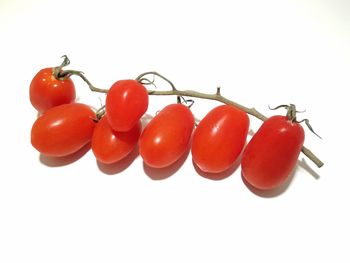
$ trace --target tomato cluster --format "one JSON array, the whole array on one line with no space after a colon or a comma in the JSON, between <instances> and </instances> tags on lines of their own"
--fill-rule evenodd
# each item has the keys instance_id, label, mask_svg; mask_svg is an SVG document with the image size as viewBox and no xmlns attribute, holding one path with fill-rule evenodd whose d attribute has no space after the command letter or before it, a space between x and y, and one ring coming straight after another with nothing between
<instances>
[{"instance_id":1,"label":"tomato cluster","mask_svg":"<svg viewBox=\"0 0 350 263\"><path fill-rule=\"evenodd\" d=\"M256 188L266 190L273 189L283 184L295 166L304 141L304 131L300 124L285 116L274 116L266 120L250 141L246 143L249 126L249 119L247 113L231 105L223 105L213 108L196 126L194 117L189 107L180 103L170 104L163 109L142 129L140 120L147 110L148 106L148 91L140 81L131 79L118 81L107 91L105 110L99 115L90 107L84 104L75 102L75 90L73 82L69 76L59 79L54 74L54 68L48 68L39 71L32 81L30 88L30 100L33 106L39 111L40 115L33 125L31 132L31 143L41 154L56 157L65 156L76 152L90 142L93 154L99 162L107 164L118 162L124 158L138 145L140 154L145 164L154 168L163 168L171 165L177 161L190 147L194 164L210 177L224 172L232 167L234 163L241 159L242 175L247 182Z\"/></svg>"}]
</instances>

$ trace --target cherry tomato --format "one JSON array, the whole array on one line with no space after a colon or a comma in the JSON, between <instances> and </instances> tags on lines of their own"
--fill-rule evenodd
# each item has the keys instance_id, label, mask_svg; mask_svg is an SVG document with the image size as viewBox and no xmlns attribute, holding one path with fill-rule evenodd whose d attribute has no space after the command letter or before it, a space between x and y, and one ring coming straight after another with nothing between
<instances>
[{"instance_id":1,"label":"cherry tomato","mask_svg":"<svg viewBox=\"0 0 350 263\"><path fill-rule=\"evenodd\" d=\"M147 110L148 106L148 93L145 87L136 80L121 80L113 84L107 94L106 101L106 112L108 121L110 125L114 130L123 132L128 131L133 128Z\"/></svg>"},{"instance_id":2,"label":"cherry tomato","mask_svg":"<svg viewBox=\"0 0 350 263\"><path fill-rule=\"evenodd\" d=\"M95 128L92 139L91 147L94 154L97 160L103 163L110 164L118 161L122 159L128 155L133 149L136 145L140 136L141 132L141 123L139 120L136 124L130 131L124 132L120 132L114 131L110 126L105 115L98 123Z\"/></svg>"},{"instance_id":3,"label":"cherry tomato","mask_svg":"<svg viewBox=\"0 0 350 263\"><path fill-rule=\"evenodd\" d=\"M300 124L293 122L284 116L273 116L266 120L257 132L252 138L245 149L242 158L242 174L246 181L257 189L268 190L274 189L284 183L295 166L304 141L304 131Z\"/></svg>"},{"instance_id":4,"label":"cherry tomato","mask_svg":"<svg viewBox=\"0 0 350 263\"><path fill-rule=\"evenodd\" d=\"M145 163L150 166L156 168L162 168L170 165L179 159L185 152L188 149L194 125L194 118L189 108L181 104L172 104L167 106L156 115L145 128L141 136L139 145L140 153Z\"/></svg>"},{"instance_id":5,"label":"cherry tomato","mask_svg":"<svg viewBox=\"0 0 350 263\"><path fill-rule=\"evenodd\" d=\"M39 152L45 155L57 157L68 155L77 151L85 145L91 140L95 124L94 119L96 116L93 110L87 105L78 103L73 103L71 104L66 104L54 107L48 110L35 121L32 127L31 134L31 143Z\"/></svg>"},{"instance_id":6,"label":"cherry tomato","mask_svg":"<svg viewBox=\"0 0 350 263\"><path fill-rule=\"evenodd\" d=\"M46 68L39 71L35 76L32 81L30 85L30 100L33 106L40 112L44 112L50 108L60 105L74 102L76 97L75 88L73 82L70 78L63 80L56 79L53 74L53 68Z\"/></svg>"},{"instance_id":7,"label":"cherry tomato","mask_svg":"<svg viewBox=\"0 0 350 263\"><path fill-rule=\"evenodd\" d=\"M194 163L203 171L209 173L219 173L228 169L236 160L239 156L245 144L249 126L249 119L246 113L230 105L222 105L213 109L204 117L195 130L193 137L191 153Z\"/></svg>"}]
</instances>

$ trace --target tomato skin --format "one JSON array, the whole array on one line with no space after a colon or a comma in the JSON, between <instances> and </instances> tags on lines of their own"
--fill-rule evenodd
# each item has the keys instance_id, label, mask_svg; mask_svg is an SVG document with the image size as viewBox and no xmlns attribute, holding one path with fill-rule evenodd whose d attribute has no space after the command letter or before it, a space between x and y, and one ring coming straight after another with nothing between
<instances>
[{"instance_id":1,"label":"tomato skin","mask_svg":"<svg viewBox=\"0 0 350 263\"><path fill-rule=\"evenodd\" d=\"M92 150L97 160L102 163L109 164L119 161L125 157L133 150L137 143L141 133L141 123L139 120L136 124L130 131L124 132L119 132L115 131L111 128L109 124L106 116L104 116L97 124L94 131L91 144Z\"/></svg>"},{"instance_id":2,"label":"tomato skin","mask_svg":"<svg viewBox=\"0 0 350 263\"><path fill-rule=\"evenodd\" d=\"M31 142L34 148L35 148L41 153L48 156L59 157L71 154L79 150L91 140L94 128L95 128L95 123L93 119L97 117L94 112L88 105L77 103L70 104L65 104L54 107L48 110L35 121L32 127L31 134Z\"/></svg>"},{"instance_id":3,"label":"tomato skin","mask_svg":"<svg viewBox=\"0 0 350 263\"><path fill-rule=\"evenodd\" d=\"M301 125L295 122L290 121L286 116L273 116L266 120L265 121L250 141L244 151L241 164L242 168L242 174L246 181L254 187L263 190L271 190L281 185L285 182L295 166L304 141L304 131Z\"/></svg>"},{"instance_id":4,"label":"tomato skin","mask_svg":"<svg viewBox=\"0 0 350 263\"><path fill-rule=\"evenodd\" d=\"M117 131L124 132L128 131L133 128L147 110L148 106L148 93L146 89L142 84L135 80L120 80L113 84L107 94L106 101L106 113L108 121L110 125L113 129Z\"/></svg>"},{"instance_id":5,"label":"tomato skin","mask_svg":"<svg viewBox=\"0 0 350 263\"><path fill-rule=\"evenodd\" d=\"M31 82L30 87L30 100L34 108L35 108L40 112L44 112L51 108L59 105L71 103L75 101L76 96L75 87L73 81L69 78L63 80L59 80L54 77L53 72L53 68L46 68L39 71L34 77Z\"/></svg>"},{"instance_id":6,"label":"tomato skin","mask_svg":"<svg viewBox=\"0 0 350 263\"><path fill-rule=\"evenodd\" d=\"M194 117L189 108L181 104L170 104L160 111L150 122L145 128L140 138L139 146L140 154L147 165L156 168L161 168L169 166L179 159L185 152L188 149L194 126Z\"/></svg>"},{"instance_id":7,"label":"tomato skin","mask_svg":"<svg viewBox=\"0 0 350 263\"><path fill-rule=\"evenodd\" d=\"M194 163L203 171L209 173L220 173L230 168L239 156L245 144L249 127L249 118L246 113L230 105L221 105L210 111L201 121L195 130L193 136L192 146L191 150Z\"/></svg>"}]
</instances>

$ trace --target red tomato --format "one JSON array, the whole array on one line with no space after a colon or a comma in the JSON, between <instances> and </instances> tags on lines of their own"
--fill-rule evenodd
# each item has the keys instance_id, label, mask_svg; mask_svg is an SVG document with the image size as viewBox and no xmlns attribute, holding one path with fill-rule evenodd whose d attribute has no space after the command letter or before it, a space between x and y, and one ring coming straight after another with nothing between
<instances>
[{"instance_id":1,"label":"red tomato","mask_svg":"<svg viewBox=\"0 0 350 263\"><path fill-rule=\"evenodd\" d=\"M107 94L106 101L106 112L108 121L110 125L114 130L123 132L128 131L133 128L147 110L148 106L148 93L145 87L136 80L121 80L113 84Z\"/></svg>"},{"instance_id":2,"label":"red tomato","mask_svg":"<svg viewBox=\"0 0 350 263\"><path fill-rule=\"evenodd\" d=\"M215 108L209 112L199 124L194 132L192 144L192 157L194 162L202 171L210 173L219 173L228 169L236 160L239 156L245 144L249 126L249 119L246 113L230 105L223 105Z\"/></svg>"},{"instance_id":3,"label":"red tomato","mask_svg":"<svg viewBox=\"0 0 350 263\"><path fill-rule=\"evenodd\" d=\"M141 135L139 144L140 154L147 165L156 168L162 168L170 165L179 159L185 152L189 145L194 125L194 118L189 108L181 104L172 104L167 106L154 117L146 127Z\"/></svg>"},{"instance_id":4,"label":"red tomato","mask_svg":"<svg viewBox=\"0 0 350 263\"><path fill-rule=\"evenodd\" d=\"M73 82L70 78L63 80L56 79L53 74L53 68L46 68L39 71L35 76L32 81L30 85L30 100L33 106L40 112L44 112L50 108L63 104L71 103L75 101L76 95L75 88Z\"/></svg>"},{"instance_id":5,"label":"red tomato","mask_svg":"<svg viewBox=\"0 0 350 263\"><path fill-rule=\"evenodd\" d=\"M133 149L136 145L140 136L141 132L141 121L137 122L135 126L131 130L127 132L118 132L113 130L109 125L105 115L98 123L95 128L92 139L91 147L96 158L100 162L108 164L116 162L122 159L128 155Z\"/></svg>"},{"instance_id":6,"label":"red tomato","mask_svg":"<svg viewBox=\"0 0 350 263\"><path fill-rule=\"evenodd\" d=\"M48 110L35 121L32 127L31 134L31 143L39 152L45 155L57 157L68 155L77 151L90 141L95 127L95 123L93 119L97 117L94 112L89 106L78 103L73 103L71 104L66 104L55 107Z\"/></svg>"},{"instance_id":7,"label":"red tomato","mask_svg":"<svg viewBox=\"0 0 350 263\"><path fill-rule=\"evenodd\" d=\"M275 188L284 183L295 166L304 141L304 131L300 124L293 122L284 116L273 116L266 120L248 144L242 156L242 174L247 182L256 188L264 190L270 190Z\"/></svg>"}]
</instances>

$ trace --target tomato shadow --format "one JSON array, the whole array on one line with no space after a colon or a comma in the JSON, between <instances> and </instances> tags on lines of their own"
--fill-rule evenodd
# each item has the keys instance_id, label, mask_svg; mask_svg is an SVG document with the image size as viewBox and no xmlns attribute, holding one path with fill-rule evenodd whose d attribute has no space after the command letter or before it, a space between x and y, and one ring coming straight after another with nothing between
<instances>
[{"instance_id":1,"label":"tomato shadow","mask_svg":"<svg viewBox=\"0 0 350 263\"><path fill-rule=\"evenodd\" d=\"M248 182L246 180L244 177L242 171L241 173L241 177L243 182L250 191L254 194L260 197L267 198L273 198L279 196L284 193L285 193L292 183L294 179L298 166L296 166L285 182L280 186L274 189L270 190L263 190L256 188L253 186Z\"/></svg>"},{"instance_id":2,"label":"tomato shadow","mask_svg":"<svg viewBox=\"0 0 350 263\"><path fill-rule=\"evenodd\" d=\"M239 167L241 162L241 158L242 154L240 156L228 169L222 172L218 173L210 173L202 171L194 162L192 159L192 162L194 167L196 171L201 177L211 180L217 181L225 179L232 175Z\"/></svg>"},{"instance_id":3,"label":"tomato shadow","mask_svg":"<svg viewBox=\"0 0 350 263\"><path fill-rule=\"evenodd\" d=\"M134 148L126 157L119 161L111 164L105 164L98 161L96 161L98 167L100 171L108 175L114 175L120 173L129 167L139 155L139 148L137 144Z\"/></svg>"},{"instance_id":4,"label":"tomato shadow","mask_svg":"<svg viewBox=\"0 0 350 263\"><path fill-rule=\"evenodd\" d=\"M150 114L147 113L143 115L141 119L142 130L143 129L148 125L148 123L155 117Z\"/></svg>"},{"instance_id":5,"label":"tomato shadow","mask_svg":"<svg viewBox=\"0 0 350 263\"><path fill-rule=\"evenodd\" d=\"M148 166L144 161L143 164L143 169L147 176L153 180L163 180L170 177L171 176L179 170L186 160L188 156L190 151L190 146L186 151L176 162L171 165L167 167L161 168L155 168Z\"/></svg>"},{"instance_id":6,"label":"tomato shadow","mask_svg":"<svg viewBox=\"0 0 350 263\"><path fill-rule=\"evenodd\" d=\"M39 161L43 164L49 167L56 167L65 166L70 164L78 160L84 156L91 148L91 144L89 143L76 152L66 156L60 157L54 157L48 156L41 154L39 156Z\"/></svg>"},{"instance_id":7,"label":"tomato shadow","mask_svg":"<svg viewBox=\"0 0 350 263\"><path fill-rule=\"evenodd\" d=\"M256 132L252 129L249 129L248 131L248 135L253 136L254 136Z\"/></svg>"},{"instance_id":8,"label":"tomato shadow","mask_svg":"<svg viewBox=\"0 0 350 263\"><path fill-rule=\"evenodd\" d=\"M300 162L300 160L298 160L298 166L302 168L308 173L312 176L317 180L320 179L320 175L313 169L311 168L304 158L302 158Z\"/></svg>"}]
</instances>

